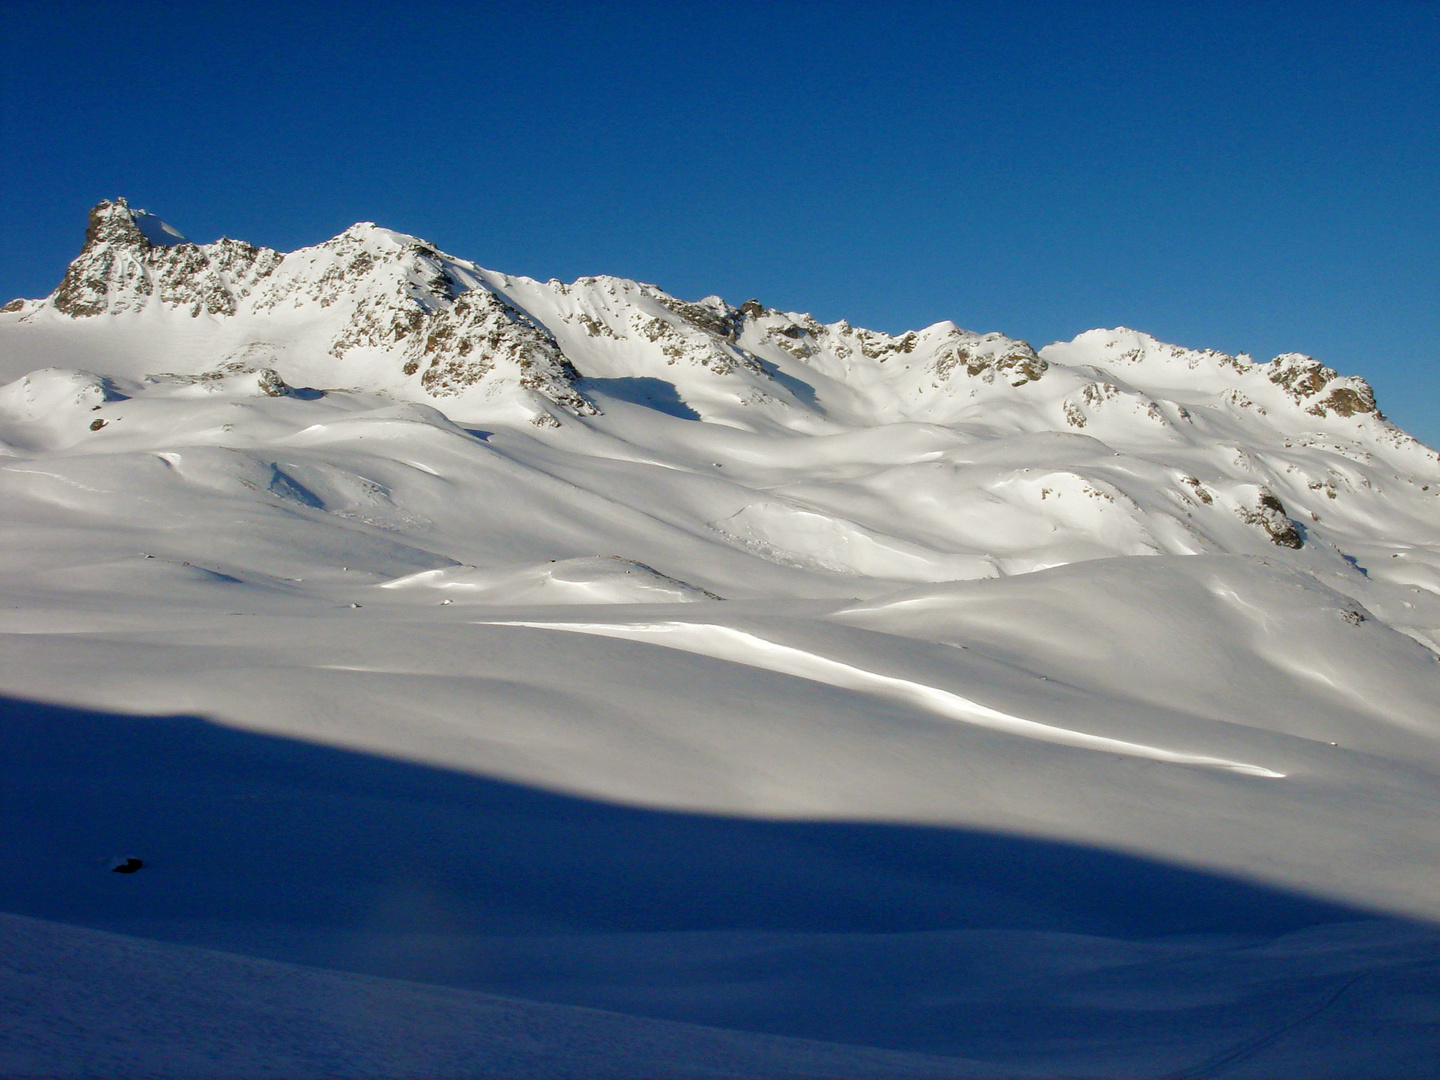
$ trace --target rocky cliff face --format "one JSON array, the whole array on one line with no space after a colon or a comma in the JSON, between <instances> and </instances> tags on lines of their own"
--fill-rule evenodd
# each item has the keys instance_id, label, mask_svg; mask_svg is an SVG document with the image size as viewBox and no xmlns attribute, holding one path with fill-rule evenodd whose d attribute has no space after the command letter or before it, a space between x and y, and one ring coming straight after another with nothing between
<instances>
[{"instance_id":1,"label":"rocky cliff face","mask_svg":"<svg viewBox=\"0 0 1440 1080\"><path fill-rule=\"evenodd\" d=\"M1276 357L1268 366L1267 377L1288 392L1294 401L1303 406L1308 413L1319 417L1369 415L1382 419L1372 390L1363 379L1356 377L1342 377L1334 370L1303 354L1289 353Z\"/></svg>"},{"instance_id":2,"label":"rocky cliff face","mask_svg":"<svg viewBox=\"0 0 1440 1080\"><path fill-rule=\"evenodd\" d=\"M202 248L174 233L177 242L170 244L154 242L139 223L151 215L131 209L124 198L100 203L90 212L84 247L49 300L55 309L76 319L142 309L152 298L195 316L204 313L233 315L239 302L279 265L282 257L276 252L226 238ZM150 235L165 235L163 224Z\"/></svg>"}]
</instances>

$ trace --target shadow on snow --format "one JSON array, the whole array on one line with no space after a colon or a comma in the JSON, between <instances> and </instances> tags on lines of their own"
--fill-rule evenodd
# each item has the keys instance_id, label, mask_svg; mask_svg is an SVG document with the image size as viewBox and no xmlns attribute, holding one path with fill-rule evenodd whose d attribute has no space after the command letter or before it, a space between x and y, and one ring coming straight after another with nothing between
<instances>
[{"instance_id":1,"label":"shadow on snow","mask_svg":"<svg viewBox=\"0 0 1440 1080\"><path fill-rule=\"evenodd\" d=\"M998 1007L995 986L1021 983L1046 949L1129 949L1127 942L1200 934L1248 941L1376 915L1251 883L1079 845L955 828L869 823L768 820L631 807L178 717L128 716L0 698L0 910L273 958L725 1026L905 1048L986 1053L1050 1038L1100 1038L1092 1016L1062 1003L1038 1011L1020 998ZM1110 1038L1139 1039L1158 1031L1156 1014L1124 1006L1110 1013ZM956 953L934 934L984 930L1003 943ZM111 874L113 859L143 859L139 873ZM1202 977L1181 968L1163 977L1170 989ZM966 1004L965 993L989 984L989 999ZM1068 934L1110 940L1077 946Z\"/></svg>"}]
</instances>

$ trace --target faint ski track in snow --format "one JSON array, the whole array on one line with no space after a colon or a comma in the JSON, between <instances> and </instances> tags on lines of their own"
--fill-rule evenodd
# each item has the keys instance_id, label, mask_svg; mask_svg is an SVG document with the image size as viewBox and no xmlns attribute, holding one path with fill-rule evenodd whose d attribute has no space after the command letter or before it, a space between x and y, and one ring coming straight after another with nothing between
<instances>
[{"instance_id":1,"label":"faint ski track in snow","mask_svg":"<svg viewBox=\"0 0 1440 1080\"><path fill-rule=\"evenodd\" d=\"M645 642L899 700L952 719L1016 735L1080 748L1127 755L1176 764L1215 768L1265 778L1283 778L1286 774L1255 765L1216 757L1188 754L1062 728L1005 713L936 687L873 672L727 626L712 624L673 622L624 624L521 621L480 621L485 625L507 625L605 636Z\"/></svg>"},{"instance_id":2,"label":"faint ski track in snow","mask_svg":"<svg viewBox=\"0 0 1440 1080\"><path fill-rule=\"evenodd\" d=\"M1352 987L1367 977L1364 972L1344 979L1340 985L1326 993L1320 1000L1279 1026L1206 1059L1195 1066L1162 1076L1157 1080L1203 1080L1216 1076L1267 1048L1286 1034L1313 1019L1331 1007Z\"/></svg>"}]
</instances>

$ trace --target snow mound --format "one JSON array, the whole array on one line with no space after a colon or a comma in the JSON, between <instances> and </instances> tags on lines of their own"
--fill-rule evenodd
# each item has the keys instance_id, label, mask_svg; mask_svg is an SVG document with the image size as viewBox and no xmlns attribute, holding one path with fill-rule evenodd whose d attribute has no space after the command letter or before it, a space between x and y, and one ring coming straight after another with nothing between
<instances>
[{"instance_id":1,"label":"snow mound","mask_svg":"<svg viewBox=\"0 0 1440 1080\"><path fill-rule=\"evenodd\" d=\"M104 426L106 419L95 415L108 403L123 399L114 382L106 377L82 371L62 368L49 368L33 372L0 388L0 447L8 447L11 451L39 452L71 445Z\"/></svg>"},{"instance_id":2,"label":"snow mound","mask_svg":"<svg viewBox=\"0 0 1440 1080\"><path fill-rule=\"evenodd\" d=\"M385 589L434 591L461 602L492 604L636 604L681 603L720 599L716 594L668 576L638 562L616 556L599 556L551 561L544 564L479 569L472 566L449 567L408 575L380 585Z\"/></svg>"},{"instance_id":3,"label":"snow mound","mask_svg":"<svg viewBox=\"0 0 1440 1080\"><path fill-rule=\"evenodd\" d=\"M1313 575L1236 555L1111 560L1066 566L1000 580L919 587L843 608L831 616L842 623L972 649L1074 687L1122 689L1129 697L1181 713L1209 715L1237 725L1259 725L1322 743L1382 752L1396 740L1415 741L1412 751L1440 763L1440 751L1425 745L1440 734L1440 719L1433 706L1436 655L1395 629L1378 624L1363 606ZM1381 700L1386 720L1376 727L1358 718L1376 715ZM1352 713L1354 720L1339 721L1337 707Z\"/></svg>"},{"instance_id":4,"label":"snow mound","mask_svg":"<svg viewBox=\"0 0 1440 1080\"><path fill-rule=\"evenodd\" d=\"M664 647L700 654L905 702L948 719L1025 738L1085 749L1181 765L1220 769L1255 777L1283 779L1285 774L1255 764L1131 742L1041 723L993 708L963 696L930 685L878 673L728 626L686 622L614 624L518 622L506 624L658 643Z\"/></svg>"}]
</instances>

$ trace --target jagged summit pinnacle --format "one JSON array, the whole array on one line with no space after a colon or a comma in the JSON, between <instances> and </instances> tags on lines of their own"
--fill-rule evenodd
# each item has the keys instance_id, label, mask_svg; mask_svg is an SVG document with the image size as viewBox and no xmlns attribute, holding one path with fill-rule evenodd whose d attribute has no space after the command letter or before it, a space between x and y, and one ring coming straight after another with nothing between
<instances>
[{"instance_id":1,"label":"jagged summit pinnacle","mask_svg":"<svg viewBox=\"0 0 1440 1080\"><path fill-rule=\"evenodd\" d=\"M279 260L278 254L240 242L223 239L202 247L189 242L181 232L148 211L133 209L123 197L98 203L89 213L85 245L48 301L58 313L77 318L138 311L147 307L154 298L167 305L188 310L188 314L235 314L237 294L244 291L248 282L269 271Z\"/></svg>"}]
</instances>

